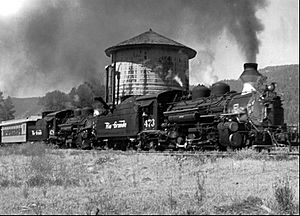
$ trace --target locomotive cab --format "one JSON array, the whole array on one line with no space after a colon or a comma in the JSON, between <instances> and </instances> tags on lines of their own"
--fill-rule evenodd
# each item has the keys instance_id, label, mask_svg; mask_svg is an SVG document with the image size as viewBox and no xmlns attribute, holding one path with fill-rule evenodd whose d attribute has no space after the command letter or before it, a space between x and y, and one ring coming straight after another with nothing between
<instances>
[{"instance_id":1,"label":"locomotive cab","mask_svg":"<svg viewBox=\"0 0 300 216\"><path fill-rule=\"evenodd\" d=\"M115 106L115 109L104 116L96 116L96 133L98 145L103 148L112 148L125 150L128 148L136 148L146 149L157 148L162 131L161 125L164 121L163 113L176 99L180 98L184 93L180 90L173 90L169 91L165 91L155 94L140 96L133 96L124 100L123 102Z\"/></svg>"},{"instance_id":2,"label":"locomotive cab","mask_svg":"<svg viewBox=\"0 0 300 216\"><path fill-rule=\"evenodd\" d=\"M140 133L138 134L139 148L148 150L151 149L162 150L170 147L169 143L163 142L161 138L166 135L163 127L165 122L165 118L163 112L167 110L173 103L178 101L183 96L184 92L180 90L173 90L161 92L157 94L141 96L137 100L139 107L140 119L139 117L140 125Z\"/></svg>"}]
</instances>

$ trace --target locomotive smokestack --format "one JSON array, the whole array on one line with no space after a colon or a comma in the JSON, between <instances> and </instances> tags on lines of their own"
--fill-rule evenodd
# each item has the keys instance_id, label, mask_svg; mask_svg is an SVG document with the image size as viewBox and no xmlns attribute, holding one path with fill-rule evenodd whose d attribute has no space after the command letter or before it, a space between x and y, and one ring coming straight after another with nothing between
<instances>
[{"instance_id":1,"label":"locomotive smokestack","mask_svg":"<svg viewBox=\"0 0 300 216\"><path fill-rule=\"evenodd\" d=\"M258 80L263 76L257 70L258 63L245 63L244 66L244 70L239 79L243 82L243 87L242 94L245 94L250 93L254 91L257 91L257 84Z\"/></svg>"}]
</instances>

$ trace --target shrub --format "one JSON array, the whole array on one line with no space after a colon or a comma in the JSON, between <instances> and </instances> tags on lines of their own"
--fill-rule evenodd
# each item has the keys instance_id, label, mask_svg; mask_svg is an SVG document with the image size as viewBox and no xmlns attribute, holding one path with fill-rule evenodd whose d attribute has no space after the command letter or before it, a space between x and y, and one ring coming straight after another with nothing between
<instances>
[{"instance_id":1,"label":"shrub","mask_svg":"<svg viewBox=\"0 0 300 216\"><path fill-rule=\"evenodd\" d=\"M283 213L293 214L294 212L294 205L293 201L294 197L293 190L288 179L279 179L274 185L274 193L275 199L278 205L280 211L285 212Z\"/></svg>"},{"instance_id":2,"label":"shrub","mask_svg":"<svg viewBox=\"0 0 300 216\"><path fill-rule=\"evenodd\" d=\"M252 149L248 148L249 149L244 149L235 151L232 156L234 160L235 159L237 160L252 159L265 159L267 156L268 155L262 152L258 153L258 152Z\"/></svg>"},{"instance_id":3,"label":"shrub","mask_svg":"<svg viewBox=\"0 0 300 216\"><path fill-rule=\"evenodd\" d=\"M285 160L290 160L291 159L290 155L286 152L282 152L284 153L280 153L276 155L275 154L274 160L280 161Z\"/></svg>"},{"instance_id":4,"label":"shrub","mask_svg":"<svg viewBox=\"0 0 300 216\"><path fill-rule=\"evenodd\" d=\"M37 175L34 175L30 177L29 178L26 183L28 183L26 184L30 187L40 187L44 185L51 180L49 179L44 176L40 174L35 174Z\"/></svg>"},{"instance_id":5,"label":"shrub","mask_svg":"<svg viewBox=\"0 0 300 216\"><path fill-rule=\"evenodd\" d=\"M10 186L10 180L9 180L5 178L6 179L1 179L0 182L0 187L1 187L5 188Z\"/></svg>"},{"instance_id":6,"label":"shrub","mask_svg":"<svg viewBox=\"0 0 300 216\"><path fill-rule=\"evenodd\" d=\"M236 201L229 205L223 205L215 208L217 214L230 215L248 215L252 214L259 215L264 212L263 211L260 206L263 204L262 200L258 197L252 196L247 197L247 198L240 201Z\"/></svg>"},{"instance_id":7,"label":"shrub","mask_svg":"<svg viewBox=\"0 0 300 216\"><path fill-rule=\"evenodd\" d=\"M4 178L6 179L0 179L0 187L6 188L9 187L20 187L21 185L21 183L15 180L11 179Z\"/></svg>"}]
</instances>

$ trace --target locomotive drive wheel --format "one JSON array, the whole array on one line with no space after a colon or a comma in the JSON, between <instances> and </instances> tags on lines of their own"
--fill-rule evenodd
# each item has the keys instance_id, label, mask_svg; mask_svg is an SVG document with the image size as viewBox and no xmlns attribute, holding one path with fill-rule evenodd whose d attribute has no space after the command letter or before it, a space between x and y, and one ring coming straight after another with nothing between
<instances>
[{"instance_id":1,"label":"locomotive drive wheel","mask_svg":"<svg viewBox=\"0 0 300 216\"><path fill-rule=\"evenodd\" d=\"M157 151L158 149L158 145L157 141L151 140L149 141L142 141L141 143L141 147L140 145L141 150L147 150L145 151L149 150L147 151L152 150Z\"/></svg>"},{"instance_id":2,"label":"locomotive drive wheel","mask_svg":"<svg viewBox=\"0 0 300 216\"><path fill-rule=\"evenodd\" d=\"M234 133L229 136L230 146L233 149L238 149L243 147L244 145L244 137L241 133L235 132L237 133Z\"/></svg>"},{"instance_id":3,"label":"locomotive drive wheel","mask_svg":"<svg viewBox=\"0 0 300 216\"><path fill-rule=\"evenodd\" d=\"M92 142L91 144L90 140L83 140L81 144L81 149L86 150L91 150L92 148L92 144L91 146Z\"/></svg>"},{"instance_id":4,"label":"locomotive drive wheel","mask_svg":"<svg viewBox=\"0 0 300 216\"><path fill-rule=\"evenodd\" d=\"M149 150L156 150L156 145L154 141L150 141L149 146Z\"/></svg>"},{"instance_id":5,"label":"locomotive drive wheel","mask_svg":"<svg viewBox=\"0 0 300 216\"><path fill-rule=\"evenodd\" d=\"M127 149L128 150L137 150L138 143L134 141L133 142L129 140L128 139L126 143Z\"/></svg>"}]
</instances>

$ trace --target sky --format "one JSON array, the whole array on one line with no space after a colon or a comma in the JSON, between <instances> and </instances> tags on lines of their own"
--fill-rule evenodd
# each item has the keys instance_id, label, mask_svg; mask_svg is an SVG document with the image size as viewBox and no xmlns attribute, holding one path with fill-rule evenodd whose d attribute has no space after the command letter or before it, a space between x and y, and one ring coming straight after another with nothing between
<instances>
[{"instance_id":1,"label":"sky","mask_svg":"<svg viewBox=\"0 0 300 216\"><path fill-rule=\"evenodd\" d=\"M43 96L48 92L56 89L68 93L72 88L86 81L99 83L104 82L104 68L111 60L105 55L104 50L109 47L149 30L149 28L158 33L194 49L198 52L196 57L190 60L190 84L201 84L210 85L214 82L225 79L238 79L243 70L243 63L248 62L258 62L258 68L277 65L299 64L299 5L297 0L128 0L0 0L0 89L5 96L20 97L28 97Z\"/></svg>"}]
</instances>

